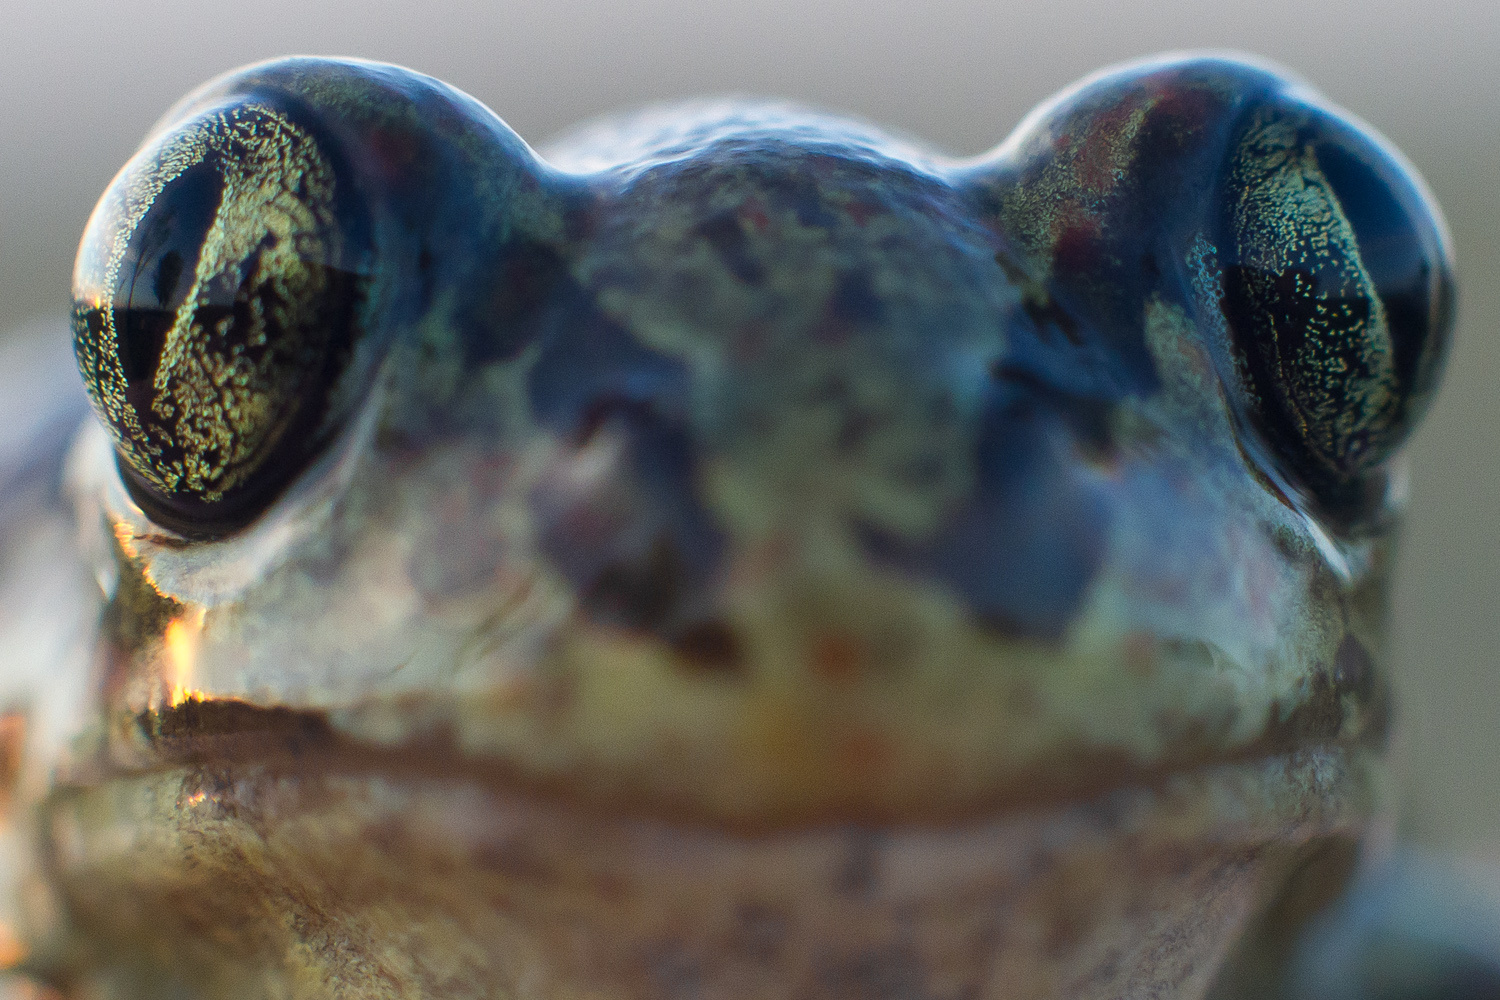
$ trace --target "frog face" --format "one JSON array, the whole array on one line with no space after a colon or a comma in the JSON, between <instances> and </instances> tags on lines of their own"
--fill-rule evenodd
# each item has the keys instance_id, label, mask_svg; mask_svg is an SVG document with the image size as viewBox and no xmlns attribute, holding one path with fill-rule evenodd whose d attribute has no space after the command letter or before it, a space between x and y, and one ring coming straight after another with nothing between
<instances>
[{"instance_id":1,"label":"frog face","mask_svg":"<svg viewBox=\"0 0 1500 1000\"><path fill-rule=\"evenodd\" d=\"M424 872L431 907L513 985L535 974L549 997L658 974L664 948L725 994L722 930L759 908L845 946L808 947L793 979L901 923L841 922L809 886L859 860L954 898L925 949L969 938L1024 910L973 888L1032 865L1094 892L1036 889L1035 906L1088 924L1071 942L989 950L1037 959L1011 981L1083 996L1080 975L1108 994L1147 951L1175 932L1187 980L1200 983L1265 882L1307 843L1355 834L1370 812L1386 709L1383 620L1390 531L1404 488L1398 449L1432 392L1447 342L1453 292L1443 226L1426 192L1382 141L1273 71L1217 58L1151 62L1091 79L1035 112L996 152L971 162L938 159L854 124L780 106L704 105L649 113L582 134L542 160L479 104L426 77L374 64L297 59L239 70L185 100L115 181L88 224L75 278L74 346L98 420L73 453L74 489L107 600L99 647L102 707L52 809L75 920L121 935L156 933L119 917L119 899L181 895L189 867L225 873L256 822L261 852L207 924L259 927L269 950L190 966L275 969L281 983L334 973L299 951L317 936L273 916L345 862L370 898L388 899L400 866ZM517 902L517 873L473 853L521 810L561 868L615 871L630 906L578 884ZM118 875L98 829L167 839L168 871ZM587 959L557 941L569 919L610 943ZM1098 873L1128 857L1134 895L1110 895ZM1187 843L1218 845L1170 874L1152 867ZM344 908L342 932L380 937L373 911ZM1023 842L1083 865L1021 860Z\"/></svg>"}]
</instances>

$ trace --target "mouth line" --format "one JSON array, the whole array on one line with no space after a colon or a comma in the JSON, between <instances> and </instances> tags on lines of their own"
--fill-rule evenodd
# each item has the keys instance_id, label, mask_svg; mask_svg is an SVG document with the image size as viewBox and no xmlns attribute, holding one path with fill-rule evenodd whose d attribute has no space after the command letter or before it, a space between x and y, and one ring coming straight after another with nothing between
<instances>
[{"instance_id":1,"label":"mouth line","mask_svg":"<svg viewBox=\"0 0 1500 1000\"><path fill-rule=\"evenodd\" d=\"M800 805L749 815L728 815L704 808L689 798L603 790L605 783L568 778L538 778L497 757L465 753L450 733L440 732L392 746L375 745L338 732L323 712L256 705L236 699L187 700L177 705L118 718L101 750L59 769L58 789L98 787L112 780L181 769L225 776L255 772L291 778L331 775L447 785L470 784L503 799L525 799L606 820L632 818L741 835L761 835L840 827L949 828L1015 815L1062 810L1104 801L1116 792L1161 790L1187 776L1251 768L1320 752L1347 753L1378 752L1386 742L1384 724L1364 725L1352 733L1326 711L1295 711L1251 741L1227 748L1204 737L1186 739L1168 755L1145 763L1106 748L1060 747L1045 767L993 788L988 794L956 801L934 796L929 805L898 807L836 803L824 807Z\"/></svg>"}]
</instances>

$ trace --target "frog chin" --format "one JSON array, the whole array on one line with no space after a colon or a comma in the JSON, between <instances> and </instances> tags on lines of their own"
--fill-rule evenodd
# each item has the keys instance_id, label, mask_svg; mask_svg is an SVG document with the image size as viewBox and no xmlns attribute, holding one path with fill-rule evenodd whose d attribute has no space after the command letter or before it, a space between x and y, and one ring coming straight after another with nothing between
<instances>
[{"instance_id":1,"label":"frog chin","mask_svg":"<svg viewBox=\"0 0 1500 1000\"><path fill-rule=\"evenodd\" d=\"M665 996L671 984L689 976L705 996L781 996L793 984L814 996L870 995L880 981L899 976L917 996L984 991L998 982L1024 996L1112 997L1172 986L1198 996L1228 946L1291 869L1333 845L1352 844L1366 824L1377 774L1365 753L1334 747L1202 767L1078 801L949 824L836 823L761 833L596 809L553 797L515 794L454 774L435 774L375 753L351 761L298 752L241 764L182 764L55 795L47 810L55 870L74 921L97 941L155 956L149 976L206 978L220 994L275 992L296 983L338 983L359 995L379 983L403 987L451 975L540 995ZM201 926L236 927L232 941L194 932Z\"/></svg>"}]
</instances>

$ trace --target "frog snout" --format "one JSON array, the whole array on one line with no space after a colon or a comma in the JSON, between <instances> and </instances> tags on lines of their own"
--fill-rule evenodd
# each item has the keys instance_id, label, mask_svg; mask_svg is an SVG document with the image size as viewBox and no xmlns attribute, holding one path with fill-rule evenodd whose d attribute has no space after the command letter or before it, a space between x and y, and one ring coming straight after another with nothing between
<instances>
[{"instance_id":1,"label":"frog snout","mask_svg":"<svg viewBox=\"0 0 1500 1000\"><path fill-rule=\"evenodd\" d=\"M725 589L771 559L789 574L828 579L875 572L949 590L984 624L1014 636L1057 639L1074 619L1104 555L1109 520L1110 445L1103 406L1068 395L1028 372L993 364L966 405L930 381L868 363L828 372L785 371L782 396L766 406L762 386L743 384L757 373L731 373L718 399L725 412L693 420L693 409L622 400L598 405L530 493L541 552L572 586L591 619L608 626L638 629L674 640L721 616Z\"/></svg>"}]
</instances>

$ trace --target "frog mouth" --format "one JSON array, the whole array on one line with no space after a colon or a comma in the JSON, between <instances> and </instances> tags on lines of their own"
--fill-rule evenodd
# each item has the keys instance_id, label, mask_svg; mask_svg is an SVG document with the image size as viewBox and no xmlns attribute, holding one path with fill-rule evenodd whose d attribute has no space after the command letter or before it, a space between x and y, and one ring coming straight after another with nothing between
<instances>
[{"instance_id":1,"label":"frog mouth","mask_svg":"<svg viewBox=\"0 0 1500 1000\"><path fill-rule=\"evenodd\" d=\"M698 817L602 813L575 799L518 794L489 769L458 773L449 750L436 744L385 751L353 745L312 714L226 702L187 702L149 718L136 773L115 772L109 788L62 788L47 806L54 864L77 916L106 935L161 939L160 955L202 938L205 925L225 929L224 941L267 941L268 966L304 945L278 937L283 927L320 929L331 920L380 935L368 947L401 950L408 940L392 928L438 926L482 955L519 953L561 983L602 983L595 996L664 996L658 954L697 956L708 974L739 970L734 933L785 925L764 958L779 989L756 993L721 989L716 996L784 996L786 983L853 979L871 955L901 958L917 975L985 977L996 962L1006 973L1065 983L1109 953L1121 972L1156 967L1163 948L1191 950L1202 978L1284 874L1325 845L1352 842L1369 818L1376 778L1371 755L1349 746L1321 745L1184 766L1084 797L1043 798L958 822L845 816L792 827L727 829ZM1039 992L1032 995L1118 996L1131 990L1109 974L1106 992ZM881 995L869 987L807 993L813 996Z\"/></svg>"},{"instance_id":2,"label":"frog mouth","mask_svg":"<svg viewBox=\"0 0 1500 1000\"><path fill-rule=\"evenodd\" d=\"M1053 811L1101 801L1125 790L1158 792L1195 775L1250 775L1266 768L1296 770L1319 758L1373 757L1385 746L1388 724L1387 696L1383 688L1365 693L1352 720L1346 691L1326 684L1250 741L1227 749L1206 737L1182 739L1170 755L1145 764L1113 751L1085 748L1058 748L1046 767L962 801L889 804L836 801L823 805L803 803L754 815L713 813L687 797L651 797L633 789L601 794L598 782L583 785L569 778L537 779L503 760L464 752L451 732L437 731L393 745L379 745L342 733L322 711L259 706L237 699L189 699L122 718L99 756L68 769L62 784L88 786L120 777L180 769L225 772L250 769L294 777L318 773L379 777L383 780L472 785L504 796L559 803L601 815L642 817L753 834L829 826L954 826L1006 815Z\"/></svg>"},{"instance_id":3,"label":"frog mouth","mask_svg":"<svg viewBox=\"0 0 1500 1000\"><path fill-rule=\"evenodd\" d=\"M1193 955L1197 979L1206 983L1228 944L1294 867L1356 842L1378 801L1379 770L1371 739L1334 736L1332 705L1302 710L1253 745L1146 768L1101 768L1053 788L1038 781L959 814L837 813L729 822L669 804L587 800L566 787L538 787L437 737L385 749L350 739L319 713L192 698L156 711L122 717L94 768L68 774L44 807L51 865L75 918L108 940L149 941L162 956L205 940L204 927L264 949L262 966L280 969L290 955L327 956L299 936L329 927L352 929L371 954L407 954L406 927L435 927L477 956L520 955L531 963L526 982L589 983L598 997L669 996L661 953L700 963L705 975L728 977L715 996L784 996L790 983L848 983L797 995L871 997L889 988L861 977L872 958L927 981L911 995L946 995L938 980L1008 978L1054 984L1029 995L1120 996L1139 988L1138 969L1160 969L1163 950ZM727 982L746 968L771 980L765 993ZM1092 991L1068 986L1091 968L1105 985ZM744 963L737 941L760 948ZM515 971L508 967L485 973L494 982ZM177 967L205 961L202 947Z\"/></svg>"}]
</instances>

